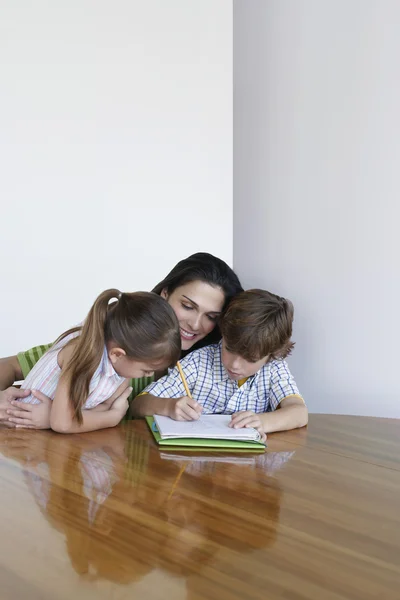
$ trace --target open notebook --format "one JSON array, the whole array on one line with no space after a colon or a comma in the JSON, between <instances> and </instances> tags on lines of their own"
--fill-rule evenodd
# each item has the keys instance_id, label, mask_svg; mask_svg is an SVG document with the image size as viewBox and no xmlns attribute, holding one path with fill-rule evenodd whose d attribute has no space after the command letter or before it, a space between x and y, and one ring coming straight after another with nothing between
<instances>
[{"instance_id":1,"label":"open notebook","mask_svg":"<svg viewBox=\"0 0 400 600\"><path fill-rule=\"evenodd\" d=\"M146 420L158 444L164 447L186 447L192 449L199 448L220 449L239 449L243 451L265 451L265 445L260 442L260 434L254 428L233 429L227 426L231 419L231 415L202 415L198 421L176 421L167 417L157 415L153 417L147 417Z\"/></svg>"}]
</instances>

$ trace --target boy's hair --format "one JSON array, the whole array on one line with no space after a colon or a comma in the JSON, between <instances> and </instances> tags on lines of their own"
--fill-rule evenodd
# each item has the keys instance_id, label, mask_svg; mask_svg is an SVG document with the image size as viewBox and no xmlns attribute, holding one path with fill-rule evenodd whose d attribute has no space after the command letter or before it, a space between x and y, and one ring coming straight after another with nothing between
<instances>
[{"instance_id":1,"label":"boy's hair","mask_svg":"<svg viewBox=\"0 0 400 600\"><path fill-rule=\"evenodd\" d=\"M223 314L220 321L220 328L226 345L229 351L239 355L249 361L256 361L268 355L270 359L277 359L286 358L292 351L294 344L291 340L294 309L290 301L264 290L254 289L239 293L231 302Z\"/></svg>"},{"instance_id":2,"label":"boy's hair","mask_svg":"<svg viewBox=\"0 0 400 600\"><path fill-rule=\"evenodd\" d=\"M59 337L57 341L75 332L80 332L80 336L70 342L76 344L71 360L61 376L68 381L70 401L74 417L78 423L82 423L82 408L89 394L90 382L101 360L105 344L112 340L126 352L127 357L141 362L152 361L162 361L164 366L173 366L179 358L181 350L181 341L178 321L175 313L167 301L154 293L148 292L122 293L116 289L109 289L99 295L89 312L83 326L70 329ZM118 301L110 304L114 298Z\"/></svg>"}]
</instances>

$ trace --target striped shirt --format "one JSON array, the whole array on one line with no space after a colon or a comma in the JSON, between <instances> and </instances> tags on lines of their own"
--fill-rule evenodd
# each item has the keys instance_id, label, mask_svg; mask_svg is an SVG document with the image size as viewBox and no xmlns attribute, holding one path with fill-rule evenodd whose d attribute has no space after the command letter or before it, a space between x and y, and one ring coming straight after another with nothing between
<instances>
[{"instance_id":1,"label":"striped shirt","mask_svg":"<svg viewBox=\"0 0 400 600\"><path fill-rule=\"evenodd\" d=\"M80 332L75 332L53 345L38 361L29 373L21 386L22 389L38 390L53 400L55 395L58 383L62 372L58 364L58 354L63 347L72 339L77 336ZM89 395L83 407L85 409L93 408L100 404L112 396L125 379L116 373L109 359L106 346L104 348L102 358L90 382L89 389ZM40 403L34 396L30 395L26 398L20 400L25 403L36 404Z\"/></svg>"},{"instance_id":2,"label":"striped shirt","mask_svg":"<svg viewBox=\"0 0 400 600\"><path fill-rule=\"evenodd\" d=\"M24 380L27 378L29 373L41 357L52 347L52 344L47 344L34 347L28 350L18 353L17 356ZM148 385L154 381L154 375L140 378L130 380L130 385L133 390L129 398L129 402L144 390ZM124 419L129 420L133 418L128 412Z\"/></svg>"},{"instance_id":3,"label":"striped shirt","mask_svg":"<svg viewBox=\"0 0 400 600\"><path fill-rule=\"evenodd\" d=\"M109 454L101 448L92 451L82 452L79 462L74 464L75 468L79 469L83 480L82 493L88 499L87 510L87 519L89 524L93 525L100 507L112 493L113 487L118 480L113 460ZM27 482L40 508L46 511L51 493L51 477L48 464L45 461L35 466L31 466L26 472ZM74 480L79 482L79 477L75 476Z\"/></svg>"},{"instance_id":4,"label":"striped shirt","mask_svg":"<svg viewBox=\"0 0 400 600\"><path fill-rule=\"evenodd\" d=\"M285 360L273 360L264 365L256 374L250 377L240 386L237 381L231 379L222 363L221 356L222 341L217 344L207 346L191 353L180 361L190 391L194 399L203 406L204 414L211 414L215 413L232 414L239 411L247 410L259 413L274 411L283 399L289 396L300 396L297 386ZM174 367L169 374L146 388L145 392L158 397L178 398L187 395L178 370Z\"/></svg>"},{"instance_id":5,"label":"striped shirt","mask_svg":"<svg viewBox=\"0 0 400 600\"><path fill-rule=\"evenodd\" d=\"M88 510L88 521L91 526L95 521L96 515L100 507L112 492L113 486L118 480L115 469L113 460L108 453L100 449L88 452L83 452L80 459L80 469L83 480L83 492L89 501Z\"/></svg>"}]
</instances>

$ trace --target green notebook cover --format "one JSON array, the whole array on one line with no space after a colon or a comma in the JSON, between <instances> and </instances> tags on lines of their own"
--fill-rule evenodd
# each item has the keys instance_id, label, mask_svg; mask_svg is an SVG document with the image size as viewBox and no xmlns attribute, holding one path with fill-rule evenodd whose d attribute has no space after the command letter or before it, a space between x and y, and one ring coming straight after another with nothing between
<instances>
[{"instance_id":1,"label":"green notebook cover","mask_svg":"<svg viewBox=\"0 0 400 600\"><path fill-rule=\"evenodd\" d=\"M265 452L266 446L259 442L247 441L225 440L197 438L178 438L162 439L157 429L153 417L145 417L147 423L157 443L165 450L181 450L184 448L191 451L227 451L250 452Z\"/></svg>"}]
</instances>

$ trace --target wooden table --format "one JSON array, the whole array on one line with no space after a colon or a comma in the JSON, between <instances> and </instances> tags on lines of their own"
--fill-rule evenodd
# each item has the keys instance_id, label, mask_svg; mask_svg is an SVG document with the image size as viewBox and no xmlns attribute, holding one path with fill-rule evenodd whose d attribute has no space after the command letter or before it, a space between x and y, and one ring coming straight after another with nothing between
<instances>
[{"instance_id":1,"label":"wooden table","mask_svg":"<svg viewBox=\"0 0 400 600\"><path fill-rule=\"evenodd\" d=\"M271 435L267 454L259 456L197 454L183 457L158 450L143 421L128 423L116 429L77 436L66 436L45 432L0 429L1 477L0 562L1 600L109 599L268 600L398 600L400 596L400 421L363 418L311 415L309 429Z\"/></svg>"}]
</instances>

